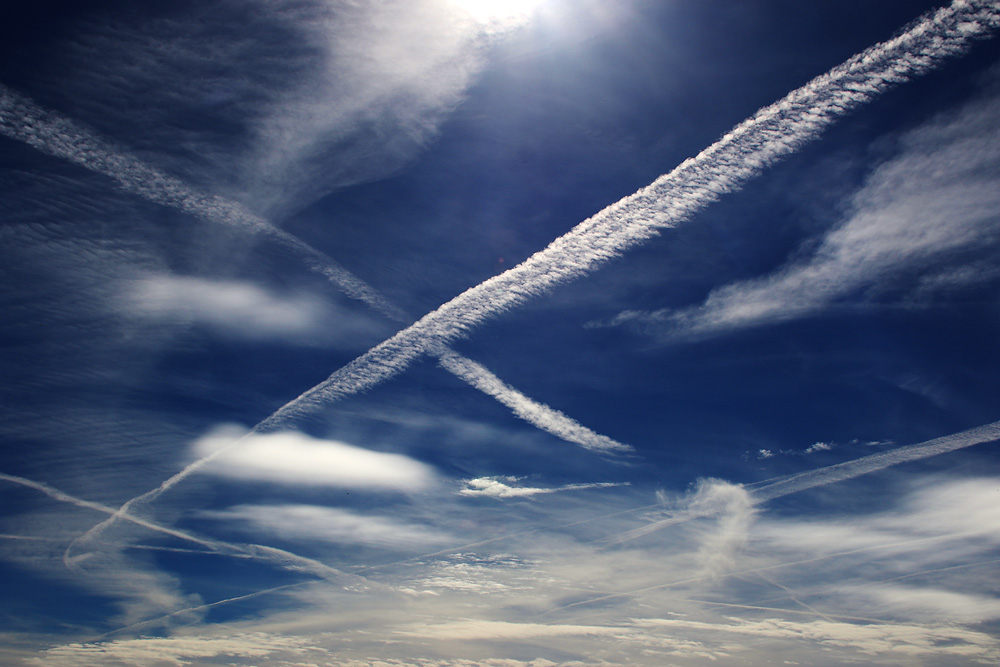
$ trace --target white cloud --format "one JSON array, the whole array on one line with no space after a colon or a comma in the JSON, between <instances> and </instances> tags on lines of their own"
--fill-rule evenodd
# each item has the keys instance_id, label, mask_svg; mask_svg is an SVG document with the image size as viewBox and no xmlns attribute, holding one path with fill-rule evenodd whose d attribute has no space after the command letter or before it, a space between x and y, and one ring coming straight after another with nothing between
<instances>
[{"instance_id":1,"label":"white cloud","mask_svg":"<svg viewBox=\"0 0 1000 667\"><path fill-rule=\"evenodd\" d=\"M271 103L254 127L258 146L253 155L242 163L244 174L243 192L254 198L253 208L273 212L312 201L338 187L384 177L412 159L437 134L439 126L459 103L484 65L486 27L445 0L374 0L362 3L302 3L296 9L284 8L300 34L300 39L317 53L309 68L292 76L296 84Z\"/></svg>"},{"instance_id":2,"label":"white cloud","mask_svg":"<svg viewBox=\"0 0 1000 667\"><path fill-rule=\"evenodd\" d=\"M125 305L131 313L159 321L194 323L204 326L219 334L232 338L258 340L279 340L297 342L356 344L358 339L374 337L384 332L384 328L366 316L349 311L315 295L303 292L282 294L244 281L227 281L185 276L157 275L134 281L126 291Z\"/></svg>"},{"instance_id":3,"label":"white cloud","mask_svg":"<svg viewBox=\"0 0 1000 667\"><path fill-rule=\"evenodd\" d=\"M833 445L830 443L818 441L806 449L805 453L809 454L824 451L828 451L833 449Z\"/></svg>"},{"instance_id":4,"label":"white cloud","mask_svg":"<svg viewBox=\"0 0 1000 667\"><path fill-rule=\"evenodd\" d=\"M255 659L266 658L276 653L305 654L311 647L311 643L299 637L286 637L263 633L248 633L229 636L203 636L125 639L98 643L78 643L55 647L42 652L40 656L30 659L28 663L48 667L76 667L87 664L96 665L127 665L137 667L189 667L195 660L221 657Z\"/></svg>"},{"instance_id":5,"label":"white cloud","mask_svg":"<svg viewBox=\"0 0 1000 667\"><path fill-rule=\"evenodd\" d=\"M402 548L441 543L453 539L447 534L435 529L380 516L362 514L338 508L313 505L290 504L286 505L243 505L220 511L205 512L201 515L220 520L252 524L255 531L260 530L288 539L303 541L317 541L394 548Z\"/></svg>"},{"instance_id":6,"label":"white cloud","mask_svg":"<svg viewBox=\"0 0 1000 667\"><path fill-rule=\"evenodd\" d=\"M515 482L520 478L512 477L483 477L463 481L467 487L460 490L459 494L469 496L479 496L503 499L519 497L528 497L541 494L547 494L564 491L611 487L626 485L628 483L590 483L565 485L560 487L529 487L511 486L505 482Z\"/></svg>"},{"instance_id":7,"label":"white cloud","mask_svg":"<svg viewBox=\"0 0 1000 667\"><path fill-rule=\"evenodd\" d=\"M853 214L837 228L828 233L808 260L792 263L772 275L725 285L713 291L700 306L652 311L625 311L606 324L633 324L668 340L702 336L806 316L838 302L887 297L902 286L912 295L906 298L930 299L939 291L996 278L996 270L974 270L955 262L968 260L961 252L996 247L1000 239L996 222L1000 208L1000 129L994 121L1000 110L1000 98L992 97L969 104L954 115L926 124L902 138L900 155L877 168L853 199ZM917 270L925 275L911 287L908 274Z\"/></svg>"},{"instance_id":8,"label":"white cloud","mask_svg":"<svg viewBox=\"0 0 1000 667\"><path fill-rule=\"evenodd\" d=\"M201 469L205 473L242 480L272 482L282 484L325 486L378 490L417 491L427 488L435 478L434 470L429 466L405 455L373 451L337 441L316 439L297 431L245 436L245 440L223 452ZM192 455L199 460L227 447L244 435L244 431L236 427L220 427L195 442L192 447Z\"/></svg>"}]
</instances>

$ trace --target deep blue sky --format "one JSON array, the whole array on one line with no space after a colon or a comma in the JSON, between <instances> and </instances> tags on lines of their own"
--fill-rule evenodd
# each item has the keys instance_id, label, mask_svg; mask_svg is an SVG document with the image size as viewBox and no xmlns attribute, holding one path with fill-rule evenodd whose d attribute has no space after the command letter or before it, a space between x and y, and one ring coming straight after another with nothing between
<instances>
[{"instance_id":1,"label":"deep blue sky","mask_svg":"<svg viewBox=\"0 0 1000 667\"><path fill-rule=\"evenodd\" d=\"M927 23L938 2L542 1L499 14L469 0L226 0L206 3L40 3L0 9L0 583L0 663L15 665L532 665L995 664L1000 657L998 403L1000 396L1000 45L986 28L989 1L956 8L966 25ZM865 49L921 25L947 40L982 32L950 55L934 51L934 70L883 87L868 67L853 82L875 92L819 134L802 130L791 110L782 137L802 142L658 236L548 291L522 280L527 302L509 310L460 296L455 309L489 316L445 350L431 347L363 389L338 383L347 365L365 382L375 372L366 351L466 291L518 265L582 222L702 152L743 120ZM342 392L298 416L299 395L331 376ZM648 209L627 208L626 222L672 204L655 196ZM112 522L107 514L165 482L170 488L134 501ZM756 158L749 140L736 140L743 161ZM909 64L916 55L899 46L891 62ZM838 91L829 87L813 101L815 112ZM403 349L431 338L403 333Z\"/></svg>"}]
</instances>

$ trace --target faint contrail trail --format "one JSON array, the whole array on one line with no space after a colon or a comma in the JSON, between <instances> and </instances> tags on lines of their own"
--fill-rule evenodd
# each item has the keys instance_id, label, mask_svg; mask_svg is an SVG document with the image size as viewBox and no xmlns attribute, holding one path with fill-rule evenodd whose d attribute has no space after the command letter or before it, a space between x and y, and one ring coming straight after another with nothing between
<instances>
[{"instance_id":1,"label":"faint contrail trail","mask_svg":"<svg viewBox=\"0 0 1000 667\"><path fill-rule=\"evenodd\" d=\"M207 221L240 228L273 240L290 249L313 271L327 278L347 296L362 302L389 319L404 325L412 324L413 318L382 295L374 288L323 253L236 202L197 192L182 181L157 170L109 143L90 130L40 107L25 97L0 85L0 133L24 142L45 153L62 158L113 179L124 190L155 203L175 208ZM563 413L531 399L502 381L486 368L446 348L441 349L449 358L441 364L448 371L512 409L518 417L560 438L595 451L632 451L631 447L588 429Z\"/></svg>"},{"instance_id":2,"label":"faint contrail trail","mask_svg":"<svg viewBox=\"0 0 1000 667\"><path fill-rule=\"evenodd\" d=\"M750 574L815 563L842 556L917 544L935 542L987 534L991 533L992 527L988 526L977 530L969 530L951 534L909 539L886 544L874 545L825 554L801 560L781 563L738 571L694 577L615 593L611 593L555 607L540 613L542 615L575 607L662 589L710 580L712 577L725 578Z\"/></svg>"},{"instance_id":3,"label":"faint contrail trail","mask_svg":"<svg viewBox=\"0 0 1000 667\"><path fill-rule=\"evenodd\" d=\"M367 585L373 585L370 581L359 575L341 571L314 560L277 548L253 544L241 546L215 540L200 538L187 533L162 526L127 513L119 513L120 509L82 499L54 488L49 485L18 476L0 473L0 481L6 481L37 490L57 500L126 520L147 529L200 545L210 550L211 553L239 558L250 558L274 563L290 571L305 572L329 581L349 579L363 582ZM69 549L62 560L70 567ZM30 537L8 536L15 539L31 539Z\"/></svg>"},{"instance_id":4,"label":"faint contrail trail","mask_svg":"<svg viewBox=\"0 0 1000 667\"><path fill-rule=\"evenodd\" d=\"M785 477L747 492L755 505L780 497L819 486L835 483L881 470L888 467L937 455L988 442L1000 440L1000 421L992 423L954 434L837 464ZM707 512L683 511L671 517L616 536L607 541L612 544L618 544L644 536L667 527L705 516Z\"/></svg>"},{"instance_id":5,"label":"faint contrail trail","mask_svg":"<svg viewBox=\"0 0 1000 667\"><path fill-rule=\"evenodd\" d=\"M366 390L405 369L414 360L426 354L443 355L447 344L467 336L473 328L563 283L580 278L632 248L685 221L726 193L737 189L779 159L794 152L836 120L895 85L908 81L966 50L972 43L1000 25L1000 4L981 0L955 0L952 5L923 16L895 38L871 47L758 112L695 157L689 159L648 186L602 210L515 267L474 286L338 370L326 380L285 405L255 427L261 431L278 429L286 422L326 404Z\"/></svg>"},{"instance_id":6,"label":"faint contrail trail","mask_svg":"<svg viewBox=\"0 0 1000 667\"><path fill-rule=\"evenodd\" d=\"M290 420L326 404L366 390L405 369L414 360L426 354L446 355L449 342L465 337L476 326L555 287L585 275L637 245L686 220L724 194L738 188L769 165L797 150L842 116L891 87L926 72L967 49L975 39L982 38L1000 24L1000 4L981 0L955 0L952 5L923 16L897 37L869 48L750 117L702 152L634 194L600 211L519 265L464 292L332 374L327 380L302 394L253 427L251 434L279 430ZM243 440L239 440L182 469L158 487L125 503L119 511L125 513L135 503L151 500ZM91 530L98 531L114 522L116 515Z\"/></svg>"},{"instance_id":7,"label":"faint contrail trail","mask_svg":"<svg viewBox=\"0 0 1000 667\"><path fill-rule=\"evenodd\" d=\"M86 500L68 494L48 485L25 478L0 472L0 481L5 481L34 489L56 500L69 503L77 506L113 516L117 512L116 508ZM215 551L219 551L220 543L196 537L187 533L164 527L137 517L129 515L121 517L131 522L153 531L158 532L183 540L195 543Z\"/></svg>"}]
</instances>

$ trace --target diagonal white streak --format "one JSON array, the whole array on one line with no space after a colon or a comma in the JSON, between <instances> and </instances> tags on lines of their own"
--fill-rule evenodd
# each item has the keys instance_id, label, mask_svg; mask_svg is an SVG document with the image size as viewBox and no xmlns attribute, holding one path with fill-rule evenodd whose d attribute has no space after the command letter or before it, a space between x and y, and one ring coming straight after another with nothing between
<instances>
[{"instance_id":1,"label":"diagonal white streak","mask_svg":"<svg viewBox=\"0 0 1000 667\"><path fill-rule=\"evenodd\" d=\"M889 467L954 451L979 444L1000 440L1000 421L921 443L902 447L893 450L789 476L749 491L750 499L755 505L807 489L843 481L882 470ZM614 545L639 538L667 527L705 516L705 511L685 511L666 519L617 535L608 541Z\"/></svg>"},{"instance_id":2,"label":"diagonal white streak","mask_svg":"<svg viewBox=\"0 0 1000 667\"><path fill-rule=\"evenodd\" d=\"M924 16L896 37L867 49L752 116L695 157L689 159L648 186L600 211L519 265L469 289L332 374L327 380L302 394L257 425L254 430L269 431L329 403L366 390L404 370L413 361L426 354L442 355L447 344L467 336L475 327L560 285L584 276L628 250L685 221L726 193L737 189L768 166L799 149L833 122L886 90L926 72L967 49L974 40L983 38L1000 25L1000 4L983 0L955 0L952 5Z\"/></svg>"},{"instance_id":3,"label":"diagonal white streak","mask_svg":"<svg viewBox=\"0 0 1000 667\"><path fill-rule=\"evenodd\" d=\"M314 560L276 548L252 544L243 546L197 537L188 533L162 526L100 503L85 500L59 490L46 484L10 474L0 473L0 481L6 481L36 490L56 500L106 514L110 516L123 519L150 530L206 547L212 553L238 558L249 558L269 562L290 571L307 573L329 581L346 579L371 585L369 581L358 575L345 573ZM63 558L68 568L72 566L68 549Z\"/></svg>"}]
</instances>

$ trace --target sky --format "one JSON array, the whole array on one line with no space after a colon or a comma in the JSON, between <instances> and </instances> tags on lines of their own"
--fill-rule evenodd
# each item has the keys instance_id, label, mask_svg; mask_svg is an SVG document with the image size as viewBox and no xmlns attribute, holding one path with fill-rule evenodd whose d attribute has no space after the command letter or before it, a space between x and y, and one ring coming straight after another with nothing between
<instances>
[{"instance_id":1,"label":"sky","mask_svg":"<svg viewBox=\"0 0 1000 667\"><path fill-rule=\"evenodd\" d=\"M1000 662L1000 32L1000 2L713 0L246 0L42 2L0 8L0 664L16 666L479 667L778 665L994 665Z\"/></svg>"}]
</instances>

